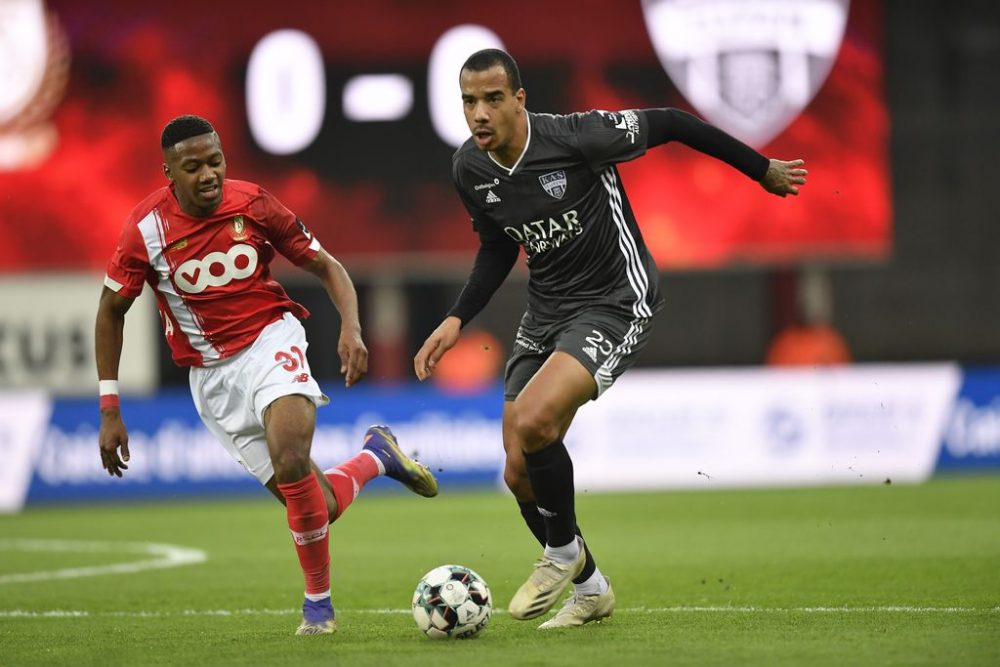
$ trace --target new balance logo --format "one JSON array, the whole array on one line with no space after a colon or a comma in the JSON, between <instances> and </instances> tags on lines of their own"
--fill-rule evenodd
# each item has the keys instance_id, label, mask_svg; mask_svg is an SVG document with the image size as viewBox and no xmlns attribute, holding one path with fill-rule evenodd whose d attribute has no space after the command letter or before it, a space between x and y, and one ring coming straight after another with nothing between
<instances>
[{"instance_id":1,"label":"new balance logo","mask_svg":"<svg viewBox=\"0 0 1000 667\"><path fill-rule=\"evenodd\" d=\"M591 346L587 346L582 348L582 350L592 361L596 363L597 359L597 349Z\"/></svg>"},{"instance_id":2,"label":"new balance logo","mask_svg":"<svg viewBox=\"0 0 1000 667\"><path fill-rule=\"evenodd\" d=\"M487 192L486 200L485 198L486 203L493 204L498 203L502 201L500 197L495 194L492 189Z\"/></svg>"}]
</instances>

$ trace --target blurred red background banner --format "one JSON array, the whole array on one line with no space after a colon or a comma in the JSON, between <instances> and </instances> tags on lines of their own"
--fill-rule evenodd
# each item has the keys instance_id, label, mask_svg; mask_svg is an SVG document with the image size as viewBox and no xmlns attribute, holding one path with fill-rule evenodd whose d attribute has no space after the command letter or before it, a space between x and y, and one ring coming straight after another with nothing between
<instances>
[{"instance_id":1,"label":"blurred red background banner","mask_svg":"<svg viewBox=\"0 0 1000 667\"><path fill-rule=\"evenodd\" d=\"M676 106L718 123L773 158L805 158L811 175L802 197L785 200L770 197L737 171L682 146L659 147L620 169L648 244L663 268L697 268L806 261L879 260L891 249L891 202L888 167L888 119L883 93L881 3L840 0L792 0L761 3L655 0L616 3L508 1L499 12L460 2L413 3L401 1L260 3L178 1L152 4L114 0L64 1L36 2L0 29L1 75L9 83L0 103L0 271L103 269L131 207L164 182L158 135L169 118L191 112L211 119L221 136L231 177L258 182L299 215L332 253L347 260L364 256L423 257L438 253L473 252L478 243L450 182L450 157L462 132L457 69L474 47L502 45L518 60L531 111L546 112ZM669 49L697 29L686 50ZM709 99L728 106L730 125L719 107L705 106ZM759 124L752 115L773 112Z\"/></svg>"}]
</instances>

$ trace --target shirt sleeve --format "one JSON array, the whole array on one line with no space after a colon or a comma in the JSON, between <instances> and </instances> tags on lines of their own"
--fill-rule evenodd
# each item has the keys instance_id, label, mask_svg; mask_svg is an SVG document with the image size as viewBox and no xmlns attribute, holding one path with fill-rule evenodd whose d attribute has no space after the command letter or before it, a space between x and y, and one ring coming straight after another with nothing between
<instances>
[{"instance_id":1,"label":"shirt sleeve","mask_svg":"<svg viewBox=\"0 0 1000 667\"><path fill-rule=\"evenodd\" d=\"M462 184L460 163L456 160L453 166L453 181L459 196L470 217L473 228L479 235L480 245L471 273L457 300L446 315L459 317L463 327L483 309L509 274L518 257L520 246L513 240L483 218L483 214L468 197Z\"/></svg>"},{"instance_id":2,"label":"shirt sleeve","mask_svg":"<svg viewBox=\"0 0 1000 667\"><path fill-rule=\"evenodd\" d=\"M136 298L141 294L146 277L151 269L145 244L137 226L130 221L123 228L116 248L107 266L104 284L113 291L126 298Z\"/></svg>"},{"instance_id":3,"label":"shirt sleeve","mask_svg":"<svg viewBox=\"0 0 1000 667\"><path fill-rule=\"evenodd\" d=\"M268 192L261 187L259 200L257 204L261 209L259 219L265 222L269 240L278 251L296 266L301 266L314 259L322 246L305 224Z\"/></svg>"},{"instance_id":4,"label":"shirt sleeve","mask_svg":"<svg viewBox=\"0 0 1000 667\"><path fill-rule=\"evenodd\" d=\"M456 316L461 320L463 326L473 319L486 305L509 274L517 259L519 252L519 244L501 233L491 233L482 228L479 233L481 243L470 275L455 304L448 313L449 316Z\"/></svg>"},{"instance_id":5,"label":"shirt sleeve","mask_svg":"<svg viewBox=\"0 0 1000 667\"><path fill-rule=\"evenodd\" d=\"M631 160L643 155L646 151L648 135L648 125L644 115L635 110L625 110L615 112L596 110L578 114L577 139L580 151L591 169L596 173L614 164Z\"/></svg>"},{"instance_id":6,"label":"shirt sleeve","mask_svg":"<svg viewBox=\"0 0 1000 667\"><path fill-rule=\"evenodd\" d=\"M692 114L674 108L645 109L639 114L648 121L648 135L647 146L652 147L676 140L694 149L723 161L737 169L753 180L758 181L763 178L769 166L769 160L752 148L718 128L703 121Z\"/></svg>"}]
</instances>

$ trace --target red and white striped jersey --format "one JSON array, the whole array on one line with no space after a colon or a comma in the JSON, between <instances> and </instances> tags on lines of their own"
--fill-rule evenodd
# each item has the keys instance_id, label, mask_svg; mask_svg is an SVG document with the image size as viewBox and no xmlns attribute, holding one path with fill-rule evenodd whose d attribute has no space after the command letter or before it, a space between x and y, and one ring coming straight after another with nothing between
<instances>
[{"instance_id":1,"label":"red and white striped jersey","mask_svg":"<svg viewBox=\"0 0 1000 667\"><path fill-rule=\"evenodd\" d=\"M247 182L226 179L223 186L223 198L215 212L207 218L195 218L184 213L169 186L156 191L136 206L125 224L116 249L108 265L104 285L125 297L134 298L140 295L145 281L154 289L166 336L174 361L180 366L204 366L231 356L252 344L263 329L288 311L301 320L310 314L304 307L291 300L279 283L272 278L269 267L277 251L299 267L313 259L321 246L297 217L260 186Z\"/></svg>"}]
</instances>

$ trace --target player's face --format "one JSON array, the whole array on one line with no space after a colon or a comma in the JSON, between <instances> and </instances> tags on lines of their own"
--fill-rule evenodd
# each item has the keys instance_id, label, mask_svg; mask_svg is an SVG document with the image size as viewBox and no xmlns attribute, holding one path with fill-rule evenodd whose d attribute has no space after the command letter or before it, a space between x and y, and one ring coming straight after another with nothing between
<instances>
[{"instance_id":1,"label":"player's face","mask_svg":"<svg viewBox=\"0 0 1000 667\"><path fill-rule=\"evenodd\" d=\"M164 172L170 182L174 184L176 196L183 210L187 213L196 217L204 217L210 215L218 206L222 199L222 188L226 169L226 165L219 138L216 132L192 137L178 143L164 151Z\"/></svg>"},{"instance_id":2,"label":"player's face","mask_svg":"<svg viewBox=\"0 0 1000 667\"><path fill-rule=\"evenodd\" d=\"M499 64L487 70L481 71L461 70L460 84L466 120L478 149L494 152L503 162L503 157L518 157L526 139L526 125L523 121L525 93L523 88L513 92L504 68Z\"/></svg>"}]
</instances>

